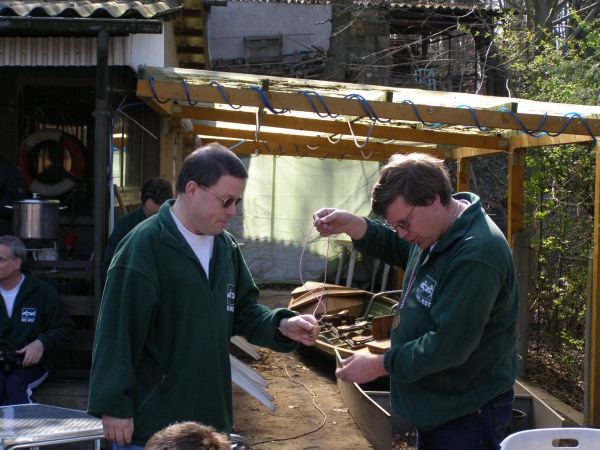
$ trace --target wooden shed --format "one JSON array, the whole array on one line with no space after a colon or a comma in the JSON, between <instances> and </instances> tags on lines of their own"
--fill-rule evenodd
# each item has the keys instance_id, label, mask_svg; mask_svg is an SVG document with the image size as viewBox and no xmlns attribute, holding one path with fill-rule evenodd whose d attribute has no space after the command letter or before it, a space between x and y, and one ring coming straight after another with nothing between
<instances>
[{"instance_id":1,"label":"wooden shed","mask_svg":"<svg viewBox=\"0 0 600 450\"><path fill-rule=\"evenodd\" d=\"M384 161L391 155L397 153L424 152L456 163L458 191L469 190L471 159L502 154L508 160L508 218L507 237L512 246L521 279L521 297L527 299L527 280L519 253L524 246L516 245L524 228L524 202L525 156L528 148L590 142L600 150L597 137L600 133L600 107L528 101L522 99L330 82L166 68L140 67L138 73L137 96L166 117L181 120L184 127L171 127L169 133L199 136L204 142L219 142L240 154ZM600 306L600 208L595 208L594 239L589 338L591 346L585 392L587 408L585 423L600 428L600 349L599 344ZM185 155L173 151L173 140L162 136L161 165L168 174ZM600 151L596 151L595 204L600 203ZM527 303L523 302L520 345L526 349L526 321Z\"/></svg>"}]
</instances>

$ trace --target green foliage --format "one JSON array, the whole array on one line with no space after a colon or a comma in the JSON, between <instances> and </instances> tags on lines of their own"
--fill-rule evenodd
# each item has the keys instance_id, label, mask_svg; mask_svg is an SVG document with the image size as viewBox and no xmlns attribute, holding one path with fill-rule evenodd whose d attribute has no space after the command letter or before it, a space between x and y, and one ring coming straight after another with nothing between
<instances>
[{"instance_id":1,"label":"green foliage","mask_svg":"<svg viewBox=\"0 0 600 450\"><path fill-rule=\"evenodd\" d=\"M574 14L571 28L578 31L566 36L558 36L540 29L528 30L519 17L508 16L503 20L501 29L495 41L505 61L505 69L510 75L511 84L519 97L528 98L536 100L577 104L599 104L598 89L600 82L600 19L588 22L582 21Z\"/></svg>"},{"instance_id":2,"label":"green foliage","mask_svg":"<svg viewBox=\"0 0 600 450\"><path fill-rule=\"evenodd\" d=\"M532 365L541 359L551 358L562 378L579 387L582 383L586 303L590 257L594 238L593 231L596 145L571 145L558 147L531 149L527 153L526 220L532 235L532 245L535 257L532 263L529 298L531 335L530 348L535 348L538 356L532 359ZM511 88L517 96L536 100L575 104L600 104L600 21L582 22L576 16L572 21L569 35L557 35L539 29L529 30L520 17L507 17L495 42L503 56ZM565 110L565 114L578 111Z\"/></svg>"}]
</instances>

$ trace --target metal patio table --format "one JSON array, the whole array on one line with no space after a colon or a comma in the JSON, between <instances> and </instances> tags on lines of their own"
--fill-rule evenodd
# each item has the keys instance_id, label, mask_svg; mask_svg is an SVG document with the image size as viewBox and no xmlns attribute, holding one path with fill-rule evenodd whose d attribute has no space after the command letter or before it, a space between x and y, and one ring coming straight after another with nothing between
<instances>
[{"instance_id":1,"label":"metal patio table","mask_svg":"<svg viewBox=\"0 0 600 450\"><path fill-rule=\"evenodd\" d=\"M101 450L101 441L104 437L101 419L92 416L83 411L39 404L25 404L0 407L0 450L31 448L81 441L95 441L95 450Z\"/></svg>"}]
</instances>

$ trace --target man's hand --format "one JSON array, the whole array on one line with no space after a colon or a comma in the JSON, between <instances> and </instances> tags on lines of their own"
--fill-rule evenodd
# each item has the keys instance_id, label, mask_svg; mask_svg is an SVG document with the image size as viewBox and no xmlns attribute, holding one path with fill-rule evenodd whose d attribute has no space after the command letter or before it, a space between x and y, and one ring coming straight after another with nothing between
<instances>
[{"instance_id":1,"label":"man's hand","mask_svg":"<svg viewBox=\"0 0 600 450\"><path fill-rule=\"evenodd\" d=\"M306 314L289 318L285 318L280 321L279 328L281 333L290 339L298 341L308 346L312 346L318 338L320 329L317 324L317 319L312 315Z\"/></svg>"},{"instance_id":2,"label":"man's hand","mask_svg":"<svg viewBox=\"0 0 600 450\"><path fill-rule=\"evenodd\" d=\"M116 442L120 446L131 443L131 441L134 429L134 425L133 418L118 418L102 415L102 421L104 434L106 439Z\"/></svg>"},{"instance_id":3,"label":"man's hand","mask_svg":"<svg viewBox=\"0 0 600 450\"><path fill-rule=\"evenodd\" d=\"M350 212L339 209L327 208L323 208L313 214L313 222L315 227L322 237L326 237L337 234L345 233L351 238L356 240L360 239L365 235L367 228L367 224L365 219Z\"/></svg>"},{"instance_id":4,"label":"man's hand","mask_svg":"<svg viewBox=\"0 0 600 450\"><path fill-rule=\"evenodd\" d=\"M39 340L35 340L21 349L16 351L17 354L23 356L22 365L23 367L30 366L37 364L41 359L44 352L44 347L43 343Z\"/></svg>"},{"instance_id":5,"label":"man's hand","mask_svg":"<svg viewBox=\"0 0 600 450\"><path fill-rule=\"evenodd\" d=\"M355 354L341 361L343 367L337 369L335 373L337 378L346 382L366 383L388 374L384 367L384 355L360 354Z\"/></svg>"}]
</instances>

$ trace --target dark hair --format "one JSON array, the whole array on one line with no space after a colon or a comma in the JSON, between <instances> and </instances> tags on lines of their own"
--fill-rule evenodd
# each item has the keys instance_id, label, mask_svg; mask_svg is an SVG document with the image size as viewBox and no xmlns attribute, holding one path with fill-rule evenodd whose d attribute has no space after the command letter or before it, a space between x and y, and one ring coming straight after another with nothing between
<instances>
[{"instance_id":1,"label":"dark hair","mask_svg":"<svg viewBox=\"0 0 600 450\"><path fill-rule=\"evenodd\" d=\"M23 242L18 238L14 236L10 235L4 235L0 237L0 245L4 245L8 247L11 251L12 256L15 258L19 258L24 263L27 258L27 251L25 246Z\"/></svg>"},{"instance_id":2,"label":"dark hair","mask_svg":"<svg viewBox=\"0 0 600 450\"><path fill-rule=\"evenodd\" d=\"M396 154L391 157L386 165L382 167L379 179L373 188L371 196L371 208L374 213L381 216L385 215L388 207L401 195L409 205L424 206L431 204L437 193L442 204L447 205L451 199L452 189L449 173L443 161L427 154L412 153L407 155Z\"/></svg>"},{"instance_id":3,"label":"dark hair","mask_svg":"<svg viewBox=\"0 0 600 450\"><path fill-rule=\"evenodd\" d=\"M182 165L176 184L177 193L180 194L184 192L187 184L192 180L201 186L210 187L217 183L221 177L227 175L244 180L248 178L248 174L244 165L237 155L219 143L211 143L199 148L186 157Z\"/></svg>"},{"instance_id":4,"label":"dark hair","mask_svg":"<svg viewBox=\"0 0 600 450\"><path fill-rule=\"evenodd\" d=\"M166 179L155 177L157 178L151 178L144 183L141 192L141 198L143 204L149 199L152 199L157 205L161 205L167 200L173 197L173 192L171 184Z\"/></svg>"},{"instance_id":5,"label":"dark hair","mask_svg":"<svg viewBox=\"0 0 600 450\"><path fill-rule=\"evenodd\" d=\"M213 427L196 422L190 421L172 424L156 433L146 442L145 450L231 450L231 444L226 435L216 431Z\"/></svg>"}]
</instances>

